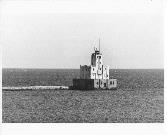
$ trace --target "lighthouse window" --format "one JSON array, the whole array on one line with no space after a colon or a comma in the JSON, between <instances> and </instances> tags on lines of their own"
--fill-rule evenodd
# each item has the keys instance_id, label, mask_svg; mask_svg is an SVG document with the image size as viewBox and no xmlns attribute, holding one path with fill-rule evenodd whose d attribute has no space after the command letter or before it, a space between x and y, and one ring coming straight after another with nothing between
<instances>
[{"instance_id":1,"label":"lighthouse window","mask_svg":"<svg viewBox=\"0 0 167 135\"><path fill-rule=\"evenodd\" d=\"M106 87L106 83L104 83L104 87Z\"/></svg>"}]
</instances>

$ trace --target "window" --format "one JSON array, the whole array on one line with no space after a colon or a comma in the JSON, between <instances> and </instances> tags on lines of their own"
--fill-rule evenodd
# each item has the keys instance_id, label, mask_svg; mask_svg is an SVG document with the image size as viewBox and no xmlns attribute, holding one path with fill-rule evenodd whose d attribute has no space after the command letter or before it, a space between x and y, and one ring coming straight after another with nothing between
<instances>
[{"instance_id":1,"label":"window","mask_svg":"<svg viewBox=\"0 0 167 135\"><path fill-rule=\"evenodd\" d=\"M94 72L94 67L93 70Z\"/></svg>"},{"instance_id":2,"label":"window","mask_svg":"<svg viewBox=\"0 0 167 135\"><path fill-rule=\"evenodd\" d=\"M104 87L106 87L106 83L104 83Z\"/></svg>"},{"instance_id":3,"label":"window","mask_svg":"<svg viewBox=\"0 0 167 135\"><path fill-rule=\"evenodd\" d=\"M98 81L97 84L98 86Z\"/></svg>"},{"instance_id":4,"label":"window","mask_svg":"<svg viewBox=\"0 0 167 135\"><path fill-rule=\"evenodd\" d=\"M100 69L101 71L101 68Z\"/></svg>"},{"instance_id":5,"label":"window","mask_svg":"<svg viewBox=\"0 0 167 135\"><path fill-rule=\"evenodd\" d=\"M112 81L110 81L111 86L112 85Z\"/></svg>"},{"instance_id":6,"label":"window","mask_svg":"<svg viewBox=\"0 0 167 135\"><path fill-rule=\"evenodd\" d=\"M101 56L99 56L99 59L101 59Z\"/></svg>"},{"instance_id":7,"label":"window","mask_svg":"<svg viewBox=\"0 0 167 135\"><path fill-rule=\"evenodd\" d=\"M113 80L113 84L114 86L114 82Z\"/></svg>"}]
</instances>

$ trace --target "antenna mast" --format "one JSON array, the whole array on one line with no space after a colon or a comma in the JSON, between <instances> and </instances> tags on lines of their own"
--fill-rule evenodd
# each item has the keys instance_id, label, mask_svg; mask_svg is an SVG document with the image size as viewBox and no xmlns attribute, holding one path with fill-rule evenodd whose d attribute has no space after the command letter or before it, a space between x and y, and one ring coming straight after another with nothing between
<instances>
[{"instance_id":1,"label":"antenna mast","mask_svg":"<svg viewBox=\"0 0 167 135\"><path fill-rule=\"evenodd\" d=\"M100 52L100 37L99 39L99 54Z\"/></svg>"}]
</instances>

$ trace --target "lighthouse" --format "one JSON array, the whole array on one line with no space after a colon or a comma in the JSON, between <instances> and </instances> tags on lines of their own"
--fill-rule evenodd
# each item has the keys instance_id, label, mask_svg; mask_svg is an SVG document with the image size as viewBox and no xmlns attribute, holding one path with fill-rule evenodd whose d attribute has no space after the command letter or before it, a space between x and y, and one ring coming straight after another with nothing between
<instances>
[{"instance_id":1,"label":"lighthouse","mask_svg":"<svg viewBox=\"0 0 167 135\"><path fill-rule=\"evenodd\" d=\"M103 56L101 52L100 51L100 38L99 41L99 49L95 48L94 47L94 51L91 55L91 58L90 65L85 65L81 66L80 64L80 78L78 79L73 79L73 88L76 89L83 89L87 90L92 89L116 89L117 87L117 79L110 79L109 76L109 66L107 66L103 65Z\"/></svg>"}]
</instances>

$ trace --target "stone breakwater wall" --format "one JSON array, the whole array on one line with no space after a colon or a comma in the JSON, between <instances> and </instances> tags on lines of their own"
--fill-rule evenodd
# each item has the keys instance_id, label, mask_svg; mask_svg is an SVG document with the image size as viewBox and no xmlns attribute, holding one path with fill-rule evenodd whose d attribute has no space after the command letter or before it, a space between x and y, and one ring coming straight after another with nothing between
<instances>
[{"instance_id":1,"label":"stone breakwater wall","mask_svg":"<svg viewBox=\"0 0 167 135\"><path fill-rule=\"evenodd\" d=\"M64 89L69 89L69 86L21 86L17 87L2 87L3 90L37 90L42 89L40 90L44 89L48 89L53 90L61 89L66 90Z\"/></svg>"}]
</instances>

